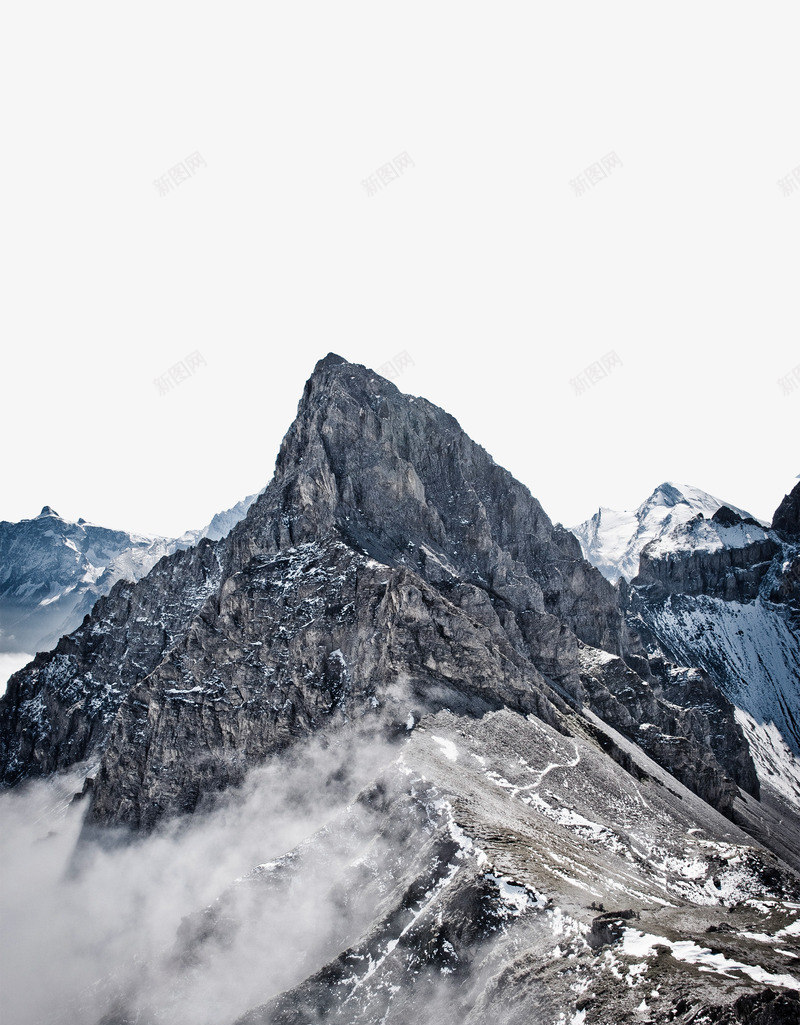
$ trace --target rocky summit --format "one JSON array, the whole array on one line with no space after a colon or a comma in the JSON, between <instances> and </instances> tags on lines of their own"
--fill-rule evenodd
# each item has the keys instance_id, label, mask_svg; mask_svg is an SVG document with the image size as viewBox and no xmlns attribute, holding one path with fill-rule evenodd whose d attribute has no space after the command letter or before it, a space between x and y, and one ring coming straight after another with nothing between
<instances>
[{"instance_id":1,"label":"rocky summit","mask_svg":"<svg viewBox=\"0 0 800 1025\"><path fill-rule=\"evenodd\" d=\"M0 706L0 771L5 788L43 807L44 842L63 860L63 887L96 900L117 864L116 886L137 877L137 912L115 957L99 925L90 969L80 963L50 1000L19 997L20 1021L123 1023L438 1023L795 1022L800 1008L800 791L792 729L791 654L796 648L797 502L787 498L771 528L726 503L653 518L654 501L681 505L672 485L654 494L619 546L627 568L644 522L638 574L615 585L587 560L577 536L551 521L535 498L434 404L404 394L372 371L331 354L316 365L279 452L273 478L223 538L204 537L163 557L137 582L120 578L75 630L12 677ZM718 605L752 618L747 644L785 631L780 683L786 714L765 721L770 709L747 697L749 669L734 682L722 627L705 642L675 611L697 605L721 622Z\"/></svg>"}]
</instances>

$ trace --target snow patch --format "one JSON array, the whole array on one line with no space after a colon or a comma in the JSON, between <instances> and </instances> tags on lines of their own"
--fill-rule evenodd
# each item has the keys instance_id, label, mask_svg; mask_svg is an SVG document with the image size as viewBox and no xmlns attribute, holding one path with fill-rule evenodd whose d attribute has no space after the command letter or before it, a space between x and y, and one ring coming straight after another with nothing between
<instances>
[{"instance_id":1,"label":"snow patch","mask_svg":"<svg viewBox=\"0 0 800 1025\"><path fill-rule=\"evenodd\" d=\"M438 736L432 735L432 740L439 745L443 753L448 760L455 762L458 760L458 751L456 745L449 739Z\"/></svg>"},{"instance_id":2,"label":"snow patch","mask_svg":"<svg viewBox=\"0 0 800 1025\"><path fill-rule=\"evenodd\" d=\"M667 947L673 957L684 962L697 965L703 969L731 978L736 978L731 972L742 972L757 982L792 989L800 989L800 982L791 975L775 975L758 966L748 965L702 947L692 941L674 941L628 928L624 930L622 942L622 952L629 956L638 958L651 956L657 946Z\"/></svg>"}]
</instances>

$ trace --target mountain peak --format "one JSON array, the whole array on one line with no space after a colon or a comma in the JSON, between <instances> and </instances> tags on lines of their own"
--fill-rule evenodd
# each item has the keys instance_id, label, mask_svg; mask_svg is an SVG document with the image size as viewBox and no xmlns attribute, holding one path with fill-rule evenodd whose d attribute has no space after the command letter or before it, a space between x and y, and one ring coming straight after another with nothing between
<instances>
[{"instance_id":1,"label":"mountain peak","mask_svg":"<svg viewBox=\"0 0 800 1025\"><path fill-rule=\"evenodd\" d=\"M316 373L327 368L349 363L346 359L333 352L329 352L326 356L319 360L315 366L314 373Z\"/></svg>"},{"instance_id":2,"label":"mountain peak","mask_svg":"<svg viewBox=\"0 0 800 1025\"><path fill-rule=\"evenodd\" d=\"M376 381L386 385L390 383L362 364L352 363L335 353L331 352L317 362L306 384L298 408L298 421L310 417L319 422L319 416L328 417L335 407L343 404L348 408L354 400L361 407L374 396Z\"/></svg>"},{"instance_id":3,"label":"mountain peak","mask_svg":"<svg viewBox=\"0 0 800 1025\"><path fill-rule=\"evenodd\" d=\"M38 518L45 517L51 517L60 518L57 512L53 508L46 504L42 509L40 513Z\"/></svg>"},{"instance_id":4,"label":"mountain peak","mask_svg":"<svg viewBox=\"0 0 800 1025\"><path fill-rule=\"evenodd\" d=\"M711 519L723 508L729 511L721 516L729 515L747 523L758 525L749 513L696 487L671 481L665 481L657 486L643 503L634 511L616 511L603 507L588 520L572 529L579 540L584 556L610 580L615 583L621 576L630 581L638 574L640 552L648 543L664 536L695 518Z\"/></svg>"},{"instance_id":5,"label":"mountain peak","mask_svg":"<svg viewBox=\"0 0 800 1025\"><path fill-rule=\"evenodd\" d=\"M697 488L690 488L672 481L666 481L657 486L651 494L638 509L642 511L651 509L658 506L665 508L673 508L680 504L691 504L691 495L706 495Z\"/></svg>"},{"instance_id":6,"label":"mountain peak","mask_svg":"<svg viewBox=\"0 0 800 1025\"><path fill-rule=\"evenodd\" d=\"M523 603L529 610L559 614L583 641L619 651L621 624L613 591L580 559L580 548L568 532L556 529L536 499L462 430L454 417L426 400L409 397L374 371L331 354L319 362L306 385L296 418L282 442L272 482L257 501L251 518L239 525L232 544L243 549L265 544L289 547L335 534L383 565L404 566L436 584L461 578L473 585L488 586L499 599ZM581 598L576 599L568 582L575 573L585 579ZM585 606L591 592L598 606L590 615Z\"/></svg>"}]
</instances>

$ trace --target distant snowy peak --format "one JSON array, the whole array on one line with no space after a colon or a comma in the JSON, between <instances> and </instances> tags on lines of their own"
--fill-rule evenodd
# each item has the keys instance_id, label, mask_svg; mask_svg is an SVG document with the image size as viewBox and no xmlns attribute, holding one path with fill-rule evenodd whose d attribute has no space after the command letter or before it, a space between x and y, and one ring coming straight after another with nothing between
<instances>
[{"instance_id":1,"label":"distant snowy peak","mask_svg":"<svg viewBox=\"0 0 800 1025\"><path fill-rule=\"evenodd\" d=\"M638 572L638 551L634 546L639 524L635 512L616 510L601 506L590 519L571 529L579 541L585 558L614 584L622 575L629 580Z\"/></svg>"},{"instance_id":2,"label":"distant snowy peak","mask_svg":"<svg viewBox=\"0 0 800 1025\"><path fill-rule=\"evenodd\" d=\"M229 509L215 515L205 527L187 532L178 538L151 536L98 526L81 517L75 522L63 518L49 505L44 506L38 516L16 522L0 521L0 652L31 652L50 649L60 637L76 628L100 596L108 594L115 583L122 579L135 582L147 575L160 559L178 550L192 547L202 538L220 540L245 516L257 495L250 495Z\"/></svg>"},{"instance_id":3,"label":"distant snowy peak","mask_svg":"<svg viewBox=\"0 0 800 1025\"><path fill-rule=\"evenodd\" d=\"M250 508L261 492L248 496L229 509L216 514L204 528L186 531L176 542L181 546L189 546L195 544L202 538L207 538L214 541L219 540L226 536L235 525L246 515Z\"/></svg>"},{"instance_id":4,"label":"distant snowy peak","mask_svg":"<svg viewBox=\"0 0 800 1025\"><path fill-rule=\"evenodd\" d=\"M620 511L602 507L588 520L571 529L579 541L586 559L614 583L622 576L629 581L637 575L639 567L639 556L645 546L662 539L700 515L709 520L724 505L742 519L750 521L755 530L756 522L749 513L696 487L666 481L656 488L648 498L634 511Z\"/></svg>"},{"instance_id":5,"label":"distant snowy peak","mask_svg":"<svg viewBox=\"0 0 800 1025\"><path fill-rule=\"evenodd\" d=\"M47 649L64 633L78 625L100 595L107 593L118 579L138 580L164 555L175 549L173 539L149 537L95 525L82 518L75 522L62 518L51 506L45 506L38 516L16 522L0 521L0 652L30 652Z\"/></svg>"},{"instance_id":6,"label":"distant snowy peak","mask_svg":"<svg viewBox=\"0 0 800 1025\"><path fill-rule=\"evenodd\" d=\"M673 554L683 554L701 549L710 552L720 551L724 548L745 548L757 542L764 542L768 537L768 532L750 517L739 517L735 520L721 517L718 510L711 519L700 518L700 514L686 522L674 525L672 529L657 536L646 545L648 556L652 558L661 558ZM721 509L731 509L728 505Z\"/></svg>"}]
</instances>

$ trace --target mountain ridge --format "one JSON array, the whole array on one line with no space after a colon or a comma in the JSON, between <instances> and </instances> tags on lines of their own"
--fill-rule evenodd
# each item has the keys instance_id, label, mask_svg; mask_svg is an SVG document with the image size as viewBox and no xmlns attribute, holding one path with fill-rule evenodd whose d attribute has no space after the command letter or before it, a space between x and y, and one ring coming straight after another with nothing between
<instances>
[{"instance_id":1,"label":"mountain ridge","mask_svg":"<svg viewBox=\"0 0 800 1025\"><path fill-rule=\"evenodd\" d=\"M775 790L794 807L800 807L800 538L794 525L800 484L780 503L771 527L764 527L724 506L709 520L699 516L676 526L641 549L639 573L620 592L630 627L636 630L651 653L660 652L675 663L702 667L736 707L736 716L747 735L760 781L767 796Z\"/></svg>"},{"instance_id":2,"label":"mountain ridge","mask_svg":"<svg viewBox=\"0 0 800 1025\"><path fill-rule=\"evenodd\" d=\"M278 1025L282 1023L472 1025L621 1025L632 1020L783 1025L796 1017L800 948L800 807L753 762L750 728L709 667L674 660L646 611L666 601L714 601L734 609L748 587L786 616L793 582L776 555L762 572L759 534L736 548L719 539L761 529L730 509L712 513L715 549L692 519L693 543L668 553L652 549L648 577L614 586L583 558L578 540L548 517L534 496L464 433L450 414L332 353L315 366L277 456L274 476L229 533L168 554L137 582L118 580L78 628L13 676L0 705L0 763L4 808L31 843L17 855L19 884L31 849L55 860L46 906L111 909L113 925L74 922L89 956L64 973L46 1009L52 1024ZM231 870L215 890L206 881L222 860ZM27 921L30 897L22 885L19 914ZM698 581L697 595L678 593L688 580ZM40 988L19 1001L37 1005ZM130 905L133 924L116 922ZM767 532L784 553L791 544Z\"/></svg>"},{"instance_id":3,"label":"mountain ridge","mask_svg":"<svg viewBox=\"0 0 800 1025\"><path fill-rule=\"evenodd\" d=\"M757 780L731 705L716 694L713 713L678 705L660 696L671 683L663 663L648 664L636 634L626 626L613 586L583 560L575 537L549 520L535 497L462 432L454 418L423 399L403 395L391 382L331 354L317 364L305 387L296 417L279 450L274 478L227 537L163 559L137 586L117 584L80 629L11 680L2 733L4 778L12 781L103 752L90 815L151 827L161 815L194 806L205 790L237 781L250 761L316 727L320 696L334 717L354 696L359 708L375 699L376 678L426 679L417 689L443 686L482 701L485 687L464 681L462 666L477 661L499 695L507 689L508 664L526 680L523 705L554 724L565 701L598 706L610 725L631 729L631 713L615 692L635 684L639 711L665 727L639 739L650 752L723 808L731 806L738 784L755 793ZM477 623L485 632L485 650L442 654L442 664L416 666L416 651L443 629L470 647ZM342 613L331 595L336 580L363 670L362 689L354 691L342 665L330 664L329 651L348 648L341 640ZM393 655L398 664L388 667L365 651L366 637L375 630L404 639L409 627L417 640ZM282 634L287 601L293 617L314 615L336 639L317 649L314 630ZM596 646L631 662L623 670L604 664L586 676L579 645ZM165 731L160 766L149 757L143 777L137 737L153 745L152 729ZM181 756L197 730L210 730L202 770ZM305 565L317 565L329 591L308 590ZM658 739L677 730L686 735L686 751ZM177 703L182 705L180 743L173 746L173 720ZM276 573L290 572L291 587L272 591ZM704 742L709 733L720 739L713 751ZM325 680L321 695L308 681ZM270 729L254 726L266 713ZM359 578L373 581L359 592Z\"/></svg>"},{"instance_id":4,"label":"mountain ridge","mask_svg":"<svg viewBox=\"0 0 800 1025\"><path fill-rule=\"evenodd\" d=\"M686 523L700 514L709 519L723 506L728 508L744 519L756 520L749 513L696 487L668 482L660 484L634 511L621 511L602 507L589 519L571 529L580 542L584 556L615 584L621 576L628 581L638 574L640 553L646 545L667 535L677 526Z\"/></svg>"},{"instance_id":5,"label":"mountain ridge","mask_svg":"<svg viewBox=\"0 0 800 1025\"><path fill-rule=\"evenodd\" d=\"M164 556L196 544L202 537L221 538L243 516L257 496L252 494L227 510L217 513L205 527L188 531L176 539L102 527L81 517L76 521L66 520L46 504L37 517L14 522L0 520L0 652L34 652L51 648L59 638L75 629L99 597L106 595L118 580L138 581Z\"/></svg>"}]
</instances>

